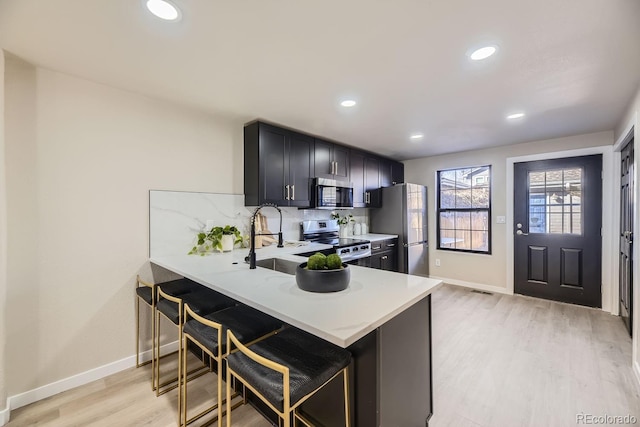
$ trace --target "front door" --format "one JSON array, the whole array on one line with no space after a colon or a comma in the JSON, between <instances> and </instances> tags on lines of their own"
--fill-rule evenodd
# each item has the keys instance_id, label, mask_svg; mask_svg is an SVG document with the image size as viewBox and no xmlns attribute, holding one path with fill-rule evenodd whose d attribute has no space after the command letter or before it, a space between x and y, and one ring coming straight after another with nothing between
<instances>
[{"instance_id":1,"label":"front door","mask_svg":"<svg viewBox=\"0 0 640 427\"><path fill-rule=\"evenodd\" d=\"M601 307L601 235L602 213L602 155L586 156L518 163L514 164L514 289L516 293L542 298L594 307Z\"/></svg>"},{"instance_id":2,"label":"front door","mask_svg":"<svg viewBox=\"0 0 640 427\"><path fill-rule=\"evenodd\" d=\"M634 141L632 139L621 152L621 192L620 199L621 203L620 212L620 225L619 278L620 314L630 334L632 333L632 286L633 282L632 269L632 254L634 207Z\"/></svg>"}]
</instances>

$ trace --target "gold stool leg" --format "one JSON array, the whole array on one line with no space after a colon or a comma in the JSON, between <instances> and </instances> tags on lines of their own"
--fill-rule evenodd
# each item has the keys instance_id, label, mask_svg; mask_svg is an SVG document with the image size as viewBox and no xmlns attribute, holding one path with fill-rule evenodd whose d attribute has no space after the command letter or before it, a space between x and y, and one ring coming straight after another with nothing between
<instances>
[{"instance_id":1,"label":"gold stool leg","mask_svg":"<svg viewBox=\"0 0 640 427\"><path fill-rule=\"evenodd\" d=\"M344 388L345 420L345 425L346 427L350 427L350 422L349 399L349 393L348 380L349 382L348 373L348 367L346 367L343 372L344 378Z\"/></svg>"}]
</instances>

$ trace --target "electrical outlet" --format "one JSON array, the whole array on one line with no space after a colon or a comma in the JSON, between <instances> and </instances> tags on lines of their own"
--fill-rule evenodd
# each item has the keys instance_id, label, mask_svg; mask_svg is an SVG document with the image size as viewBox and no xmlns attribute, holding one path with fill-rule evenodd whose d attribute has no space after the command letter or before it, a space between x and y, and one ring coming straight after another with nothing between
<instances>
[{"instance_id":1,"label":"electrical outlet","mask_svg":"<svg viewBox=\"0 0 640 427\"><path fill-rule=\"evenodd\" d=\"M442 266L441 265L441 263L440 259L435 259L435 265L438 267Z\"/></svg>"},{"instance_id":2,"label":"electrical outlet","mask_svg":"<svg viewBox=\"0 0 640 427\"><path fill-rule=\"evenodd\" d=\"M496 223L501 224L507 223L506 222L506 217L504 216L497 216L496 219Z\"/></svg>"}]
</instances>

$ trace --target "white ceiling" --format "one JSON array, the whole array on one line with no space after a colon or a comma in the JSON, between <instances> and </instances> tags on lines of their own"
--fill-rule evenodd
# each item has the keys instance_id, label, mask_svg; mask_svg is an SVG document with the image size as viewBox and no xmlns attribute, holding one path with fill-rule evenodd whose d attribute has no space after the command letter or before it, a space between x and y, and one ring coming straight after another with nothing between
<instances>
[{"instance_id":1,"label":"white ceiling","mask_svg":"<svg viewBox=\"0 0 640 427\"><path fill-rule=\"evenodd\" d=\"M172 0L182 8L183 19L176 23L163 22L147 13L141 0L0 0L0 47L32 63L113 86L193 106L243 122L259 118L400 159L404 159L614 129L640 85L640 1L636 0L438 0L323 0ZM473 63L465 55L471 48L496 43L500 52L485 62ZM360 103L350 111L338 106L339 99L354 98ZM509 112L524 110L528 116L514 123L504 119ZM422 141L410 142L409 135L415 131L426 134Z\"/></svg>"}]
</instances>

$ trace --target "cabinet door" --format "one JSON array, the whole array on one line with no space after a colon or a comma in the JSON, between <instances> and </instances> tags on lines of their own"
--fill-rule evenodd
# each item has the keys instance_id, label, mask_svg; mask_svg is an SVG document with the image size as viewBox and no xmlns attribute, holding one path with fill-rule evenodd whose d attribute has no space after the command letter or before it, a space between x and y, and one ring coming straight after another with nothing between
<instances>
[{"instance_id":1,"label":"cabinet door","mask_svg":"<svg viewBox=\"0 0 640 427\"><path fill-rule=\"evenodd\" d=\"M393 258L393 256L391 252L385 252L381 254L380 255L380 269L383 270L390 271L394 271Z\"/></svg>"},{"instance_id":2,"label":"cabinet door","mask_svg":"<svg viewBox=\"0 0 640 427\"><path fill-rule=\"evenodd\" d=\"M288 178L288 161L289 157L287 153L289 135L287 131L265 126L260 128L260 164L259 164L261 180L260 187L261 185L260 203L274 203L282 205L287 205L285 190Z\"/></svg>"},{"instance_id":3,"label":"cabinet door","mask_svg":"<svg viewBox=\"0 0 640 427\"><path fill-rule=\"evenodd\" d=\"M299 207L307 207L311 205L311 181L314 171L314 139L305 135L292 133L289 145L289 174L288 185L290 185L290 194L289 205Z\"/></svg>"},{"instance_id":4,"label":"cabinet door","mask_svg":"<svg viewBox=\"0 0 640 427\"><path fill-rule=\"evenodd\" d=\"M365 207L365 203L364 165L365 154L355 150L351 150L350 157L350 163L351 167L350 174L350 178L353 185L353 203L354 207Z\"/></svg>"},{"instance_id":5,"label":"cabinet door","mask_svg":"<svg viewBox=\"0 0 640 427\"><path fill-rule=\"evenodd\" d=\"M384 241L384 247L387 252L389 256L386 263L390 271L398 271L398 239L389 239Z\"/></svg>"},{"instance_id":6,"label":"cabinet door","mask_svg":"<svg viewBox=\"0 0 640 427\"><path fill-rule=\"evenodd\" d=\"M380 159L379 178L380 187L388 187L392 185L392 161L387 159Z\"/></svg>"},{"instance_id":7,"label":"cabinet door","mask_svg":"<svg viewBox=\"0 0 640 427\"><path fill-rule=\"evenodd\" d=\"M350 151L348 148L337 145L333 145L333 160L335 164L334 171L334 179L349 182L350 180Z\"/></svg>"},{"instance_id":8,"label":"cabinet door","mask_svg":"<svg viewBox=\"0 0 640 427\"><path fill-rule=\"evenodd\" d=\"M391 170L392 184L395 184L404 183L404 164L399 162L391 162Z\"/></svg>"},{"instance_id":9,"label":"cabinet door","mask_svg":"<svg viewBox=\"0 0 640 427\"><path fill-rule=\"evenodd\" d=\"M364 181L365 189L365 203L367 207L379 207L378 199L374 195L374 190L376 190L380 187L379 182L379 159L375 157L365 157L364 162L364 171L365 177Z\"/></svg>"},{"instance_id":10,"label":"cabinet door","mask_svg":"<svg viewBox=\"0 0 640 427\"><path fill-rule=\"evenodd\" d=\"M372 254L370 258L370 267L373 268L378 269L382 269L382 262L381 257L385 254L383 253L378 253L376 254Z\"/></svg>"},{"instance_id":11,"label":"cabinet door","mask_svg":"<svg viewBox=\"0 0 640 427\"><path fill-rule=\"evenodd\" d=\"M333 144L316 138L315 141L315 147L314 151L315 155L314 163L315 169L315 176L325 178L334 179L333 170L334 170L332 152Z\"/></svg>"}]
</instances>

